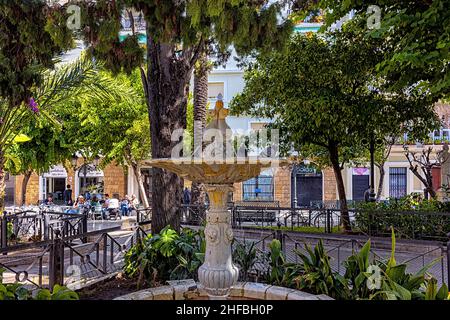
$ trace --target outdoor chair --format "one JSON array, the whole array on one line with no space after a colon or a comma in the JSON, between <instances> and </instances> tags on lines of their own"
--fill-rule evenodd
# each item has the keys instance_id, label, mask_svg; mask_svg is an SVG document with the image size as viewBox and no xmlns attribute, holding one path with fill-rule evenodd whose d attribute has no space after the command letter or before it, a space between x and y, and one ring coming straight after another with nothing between
<instances>
[{"instance_id":1,"label":"outdoor chair","mask_svg":"<svg viewBox=\"0 0 450 320\"><path fill-rule=\"evenodd\" d=\"M93 220L97 220L99 217L102 221L103 219L102 206L100 205L96 206L95 205L92 209L91 207L91 216Z\"/></svg>"}]
</instances>

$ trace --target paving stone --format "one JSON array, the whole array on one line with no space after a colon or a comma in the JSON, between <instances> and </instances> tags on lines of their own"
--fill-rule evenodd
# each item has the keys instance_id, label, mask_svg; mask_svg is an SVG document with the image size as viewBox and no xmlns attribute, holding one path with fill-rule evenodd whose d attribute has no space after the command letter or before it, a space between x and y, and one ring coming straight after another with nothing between
<instances>
[{"instance_id":1,"label":"paving stone","mask_svg":"<svg viewBox=\"0 0 450 320\"><path fill-rule=\"evenodd\" d=\"M231 287L230 296L233 297L243 297L244 295L244 287L246 283L247 282L238 282L233 286Z\"/></svg>"},{"instance_id":2,"label":"paving stone","mask_svg":"<svg viewBox=\"0 0 450 320\"><path fill-rule=\"evenodd\" d=\"M199 296L203 297L207 297L208 295L203 285L199 284L197 284L197 289L199 293Z\"/></svg>"},{"instance_id":3,"label":"paving stone","mask_svg":"<svg viewBox=\"0 0 450 320\"><path fill-rule=\"evenodd\" d=\"M266 292L271 286L269 285L258 283L249 282L245 284L244 289L244 293L245 297L255 299L265 300Z\"/></svg>"},{"instance_id":4,"label":"paving stone","mask_svg":"<svg viewBox=\"0 0 450 320\"><path fill-rule=\"evenodd\" d=\"M196 292L198 296L197 287L197 285L193 279L189 279L187 280L181 280L167 281L168 284L173 288L175 300L185 300L187 296L192 298L195 294L194 295L190 295L187 293L192 292Z\"/></svg>"},{"instance_id":5,"label":"paving stone","mask_svg":"<svg viewBox=\"0 0 450 320\"><path fill-rule=\"evenodd\" d=\"M315 296L320 300L334 300L334 299L324 294L319 295Z\"/></svg>"},{"instance_id":6,"label":"paving stone","mask_svg":"<svg viewBox=\"0 0 450 320\"><path fill-rule=\"evenodd\" d=\"M163 286L161 287L153 288L151 289L153 294L153 300L173 300L174 298L174 289L170 286Z\"/></svg>"},{"instance_id":7,"label":"paving stone","mask_svg":"<svg viewBox=\"0 0 450 320\"><path fill-rule=\"evenodd\" d=\"M319 300L317 296L307 293L300 291L296 290L291 292L287 295L287 300Z\"/></svg>"},{"instance_id":8,"label":"paving stone","mask_svg":"<svg viewBox=\"0 0 450 320\"><path fill-rule=\"evenodd\" d=\"M295 290L287 288L285 288L277 286L271 286L266 292L266 300L286 300L289 293L295 291Z\"/></svg>"},{"instance_id":9,"label":"paving stone","mask_svg":"<svg viewBox=\"0 0 450 320\"><path fill-rule=\"evenodd\" d=\"M126 295L119 297L118 297L113 300L153 300L153 292L152 294L153 289L146 289L148 290L143 290Z\"/></svg>"}]
</instances>

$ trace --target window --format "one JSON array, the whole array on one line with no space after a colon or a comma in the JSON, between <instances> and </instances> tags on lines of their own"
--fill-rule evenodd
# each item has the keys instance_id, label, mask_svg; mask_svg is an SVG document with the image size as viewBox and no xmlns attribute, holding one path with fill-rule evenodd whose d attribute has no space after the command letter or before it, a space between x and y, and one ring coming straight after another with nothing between
<instances>
[{"instance_id":1,"label":"window","mask_svg":"<svg viewBox=\"0 0 450 320\"><path fill-rule=\"evenodd\" d=\"M404 197L407 193L407 168L403 167L391 167L389 170L389 196L392 198L399 198Z\"/></svg>"},{"instance_id":2,"label":"window","mask_svg":"<svg viewBox=\"0 0 450 320\"><path fill-rule=\"evenodd\" d=\"M273 176L269 175L261 175L251 179L243 183L243 201L273 201L274 199L273 180Z\"/></svg>"},{"instance_id":3,"label":"window","mask_svg":"<svg viewBox=\"0 0 450 320\"><path fill-rule=\"evenodd\" d=\"M223 97L224 95L224 83L222 82L218 82L216 83L208 83L208 99L211 100L216 100L217 96L221 93Z\"/></svg>"}]
</instances>

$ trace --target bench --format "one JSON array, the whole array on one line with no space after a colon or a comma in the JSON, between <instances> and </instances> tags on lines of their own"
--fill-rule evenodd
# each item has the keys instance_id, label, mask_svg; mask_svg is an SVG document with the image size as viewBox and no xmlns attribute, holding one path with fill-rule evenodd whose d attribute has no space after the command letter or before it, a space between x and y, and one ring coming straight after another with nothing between
<instances>
[{"instance_id":1,"label":"bench","mask_svg":"<svg viewBox=\"0 0 450 320\"><path fill-rule=\"evenodd\" d=\"M270 222L270 223L275 222L280 212L280 208L279 201L235 201L233 208L233 221L234 223L238 222L239 224L242 222L253 222L257 224L259 223Z\"/></svg>"}]
</instances>

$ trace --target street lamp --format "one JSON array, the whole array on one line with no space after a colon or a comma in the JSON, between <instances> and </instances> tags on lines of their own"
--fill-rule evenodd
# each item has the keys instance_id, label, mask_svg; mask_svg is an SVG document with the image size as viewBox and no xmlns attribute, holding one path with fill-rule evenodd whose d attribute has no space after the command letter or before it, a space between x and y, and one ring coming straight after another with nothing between
<instances>
[{"instance_id":1,"label":"street lamp","mask_svg":"<svg viewBox=\"0 0 450 320\"><path fill-rule=\"evenodd\" d=\"M382 145L383 143L382 139L377 139L376 140L374 136L371 136L369 140L367 139L363 139L362 142L364 145L368 146L370 154L370 179L369 202L375 202L376 200L375 187L375 179L374 175L375 169L374 170L375 164L375 160L374 158L377 144L378 145Z\"/></svg>"},{"instance_id":2,"label":"street lamp","mask_svg":"<svg viewBox=\"0 0 450 320\"><path fill-rule=\"evenodd\" d=\"M96 169L98 167L100 162L100 159L97 155L93 160L93 165Z\"/></svg>"},{"instance_id":3,"label":"street lamp","mask_svg":"<svg viewBox=\"0 0 450 320\"><path fill-rule=\"evenodd\" d=\"M83 163L81 166L77 166L78 158L79 157L75 154L74 154L71 159L71 163L73 168L74 173L75 172L80 169L83 168L83 181L80 192L85 191L87 190L82 190L87 188L87 160L86 156L83 156ZM100 162L100 158L97 156L93 159L92 164L95 170L98 167Z\"/></svg>"},{"instance_id":4,"label":"street lamp","mask_svg":"<svg viewBox=\"0 0 450 320\"><path fill-rule=\"evenodd\" d=\"M73 168L76 168L78 159L78 156L75 154L74 153L71 159L71 164Z\"/></svg>"}]
</instances>

